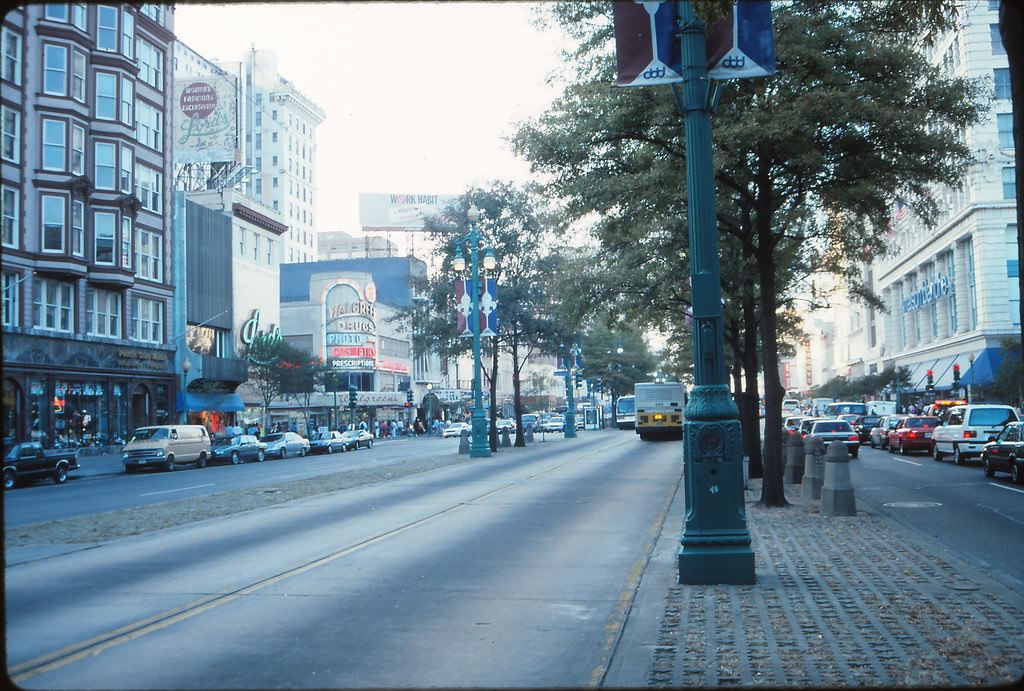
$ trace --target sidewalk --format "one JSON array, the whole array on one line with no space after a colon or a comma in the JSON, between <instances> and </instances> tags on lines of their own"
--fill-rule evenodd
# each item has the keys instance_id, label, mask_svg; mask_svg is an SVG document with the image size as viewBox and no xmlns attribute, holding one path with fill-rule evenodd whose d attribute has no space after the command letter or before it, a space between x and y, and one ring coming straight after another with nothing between
<instances>
[{"instance_id":1,"label":"sidewalk","mask_svg":"<svg viewBox=\"0 0 1024 691\"><path fill-rule=\"evenodd\" d=\"M859 505L857 517L820 516L817 502L803 501L800 485L786 486L791 507L772 509L757 506L761 480L752 480L746 494L747 523L752 537L757 583L752 586L685 586L676 584L676 555L683 516L683 491L677 495L634 603L631 630L624 634L624 659L613 665L604 684L615 687L636 674L641 657L648 659L647 685L658 687L764 686L777 687L867 686L988 686L1018 682L1024 675L1024 596L994 581L966 562L940 555L941 546L928 537ZM1008 534L1008 550L1019 536Z\"/></svg>"}]
</instances>

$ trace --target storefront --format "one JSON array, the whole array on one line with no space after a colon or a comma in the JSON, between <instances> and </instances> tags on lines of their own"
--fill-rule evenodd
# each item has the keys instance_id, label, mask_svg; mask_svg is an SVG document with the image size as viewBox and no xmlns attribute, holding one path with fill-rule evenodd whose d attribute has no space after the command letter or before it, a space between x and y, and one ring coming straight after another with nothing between
<instances>
[{"instance_id":1,"label":"storefront","mask_svg":"<svg viewBox=\"0 0 1024 691\"><path fill-rule=\"evenodd\" d=\"M121 443L136 426L169 423L175 382L172 370L172 352L163 348L146 348L91 342L74 338L44 338L8 333L4 344L3 414L5 439L39 441L48 447L56 445L103 445Z\"/></svg>"}]
</instances>

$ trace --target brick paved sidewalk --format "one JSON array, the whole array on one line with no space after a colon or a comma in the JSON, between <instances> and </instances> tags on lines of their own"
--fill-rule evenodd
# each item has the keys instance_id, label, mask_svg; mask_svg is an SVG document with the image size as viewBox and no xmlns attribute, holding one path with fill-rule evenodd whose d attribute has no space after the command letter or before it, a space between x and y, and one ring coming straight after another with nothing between
<instances>
[{"instance_id":1,"label":"brick paved sidewalk","mask_svg":"<svg viewBox=\"0 0 1024 691\"><path fill-rule=\"evenodd\" d=\"M752 535L757 582L754 586L671 586L660 626L649 682L650 686L767 686L778 687L867 686L974 686L1012 683L1024 677L1024 601L1010 590L990 580L968 564L937 555L905 529L861 509L856 517L832 517L819 515L816 502L804 502L798 485L786 488L791 508L767 509L753 504L760 495L759 480L746 493L748 526Z\"/></svg>"}]
</instances>

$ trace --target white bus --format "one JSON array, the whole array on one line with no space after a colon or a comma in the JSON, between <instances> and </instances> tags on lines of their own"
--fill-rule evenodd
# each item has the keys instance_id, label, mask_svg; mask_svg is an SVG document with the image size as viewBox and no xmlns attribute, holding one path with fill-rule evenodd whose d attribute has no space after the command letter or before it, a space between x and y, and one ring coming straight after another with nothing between
<instances>
[{"instance_id":1,"label":"white bus","mask_svg":"<svg viewBox=\"0 0 1024 691\"><path fill-rule=\"evenodd\" d=\"M630 395L620 396L616 401L614 416L615 424L618 429L634 429L636 421L635 408L635 396Z\"/></svg>"},{"instance_id":2,"label":"white bus","mask_svg":"<svg viewBox=\"0 0 1024 691\"><path fill-rule=\"evenodd\" d=\"M657 437L682 439L683 413L686 402L686 395L682 383L639 383L635 385L636 431L643 441Z\"/></svg>"}]
</instances>

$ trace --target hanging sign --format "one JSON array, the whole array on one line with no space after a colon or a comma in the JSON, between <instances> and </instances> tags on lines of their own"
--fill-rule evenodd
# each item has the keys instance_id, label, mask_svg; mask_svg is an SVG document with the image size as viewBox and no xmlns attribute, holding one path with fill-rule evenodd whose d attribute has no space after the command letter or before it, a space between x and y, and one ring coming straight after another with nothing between
<instances>
[{"instance_id":1,"label":"hanging sign","mask_svg":"<svg viewBox=\"0 0 1024 691\"><path fill-rule=\"evenodd\" d=\"M675 2L634 2L630 0L618 0L613 3L613 15L618 67L617 86L638 86L667 84L682 81L682 66L681 43L677 35L678 16Z\"/></svg>"},{"instance_id":2,"label":"hanging sign","mask_svg":"<svg viewBox=\"0 0 1024 691\"><path fill-rule=\"evenodd\" d=\"M735 3L727 16L715 25L707 39L708 77L720 80L766 76L776 73L771 5L767 0L744 0Z\"/></svg>"},{"instance_id":3,"label":"hanging sign","mask_svg":"<svg viewBox=\"0 0 1024 691\"><path fill-rule=\"evenodd\" d=\"M497 332L497 295L495 278L488 278L482 281L485 288L478 301L479 313L480 336L495 336ZM461 280L456 282L457 334L461 337L473 337L470 319L472 310L472 303L470 291L471 280Z\"/></svg>"}]
</instances>

